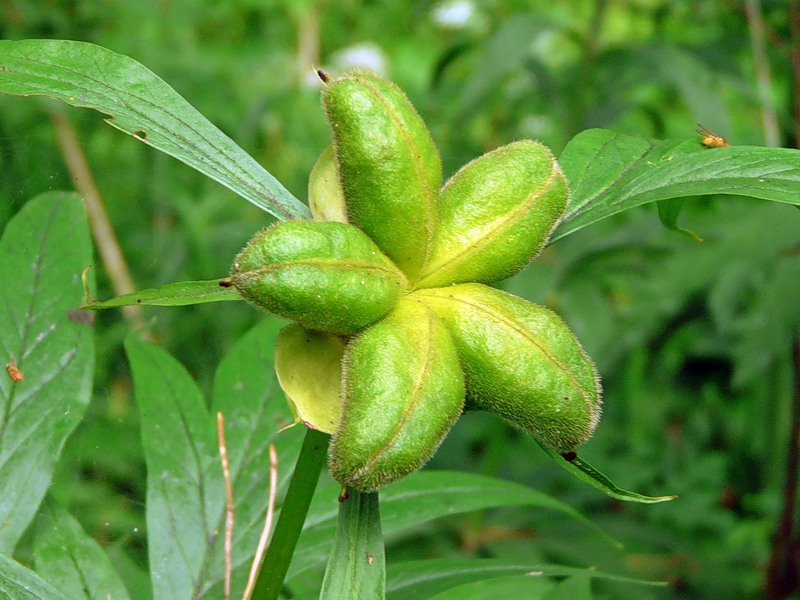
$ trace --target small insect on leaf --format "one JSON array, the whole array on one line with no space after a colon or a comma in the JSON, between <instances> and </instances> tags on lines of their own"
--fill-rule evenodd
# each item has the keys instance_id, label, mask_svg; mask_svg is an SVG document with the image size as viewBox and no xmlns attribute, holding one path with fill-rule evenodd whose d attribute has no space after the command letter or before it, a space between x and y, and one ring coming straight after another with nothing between
<instances>
[{"instance_id":1,"label":"small insect on leaf","mask_svg":"<svg viewBox=\"0 0 800 600\"><path fill-rule=\"evenodd\" d=\"M24 375L15 362L15 358L11 357L9 362L6 366L6 369L12 381L16 382L20 382L24 380Z\"/></svg>"},{"instance_id":2,"label":"small insect on leaf","mask_svg":"<svg viewBox=\"0 0 800 600\"><path fill-rule=\"evenodd\" d=\"M701 135L701 144L708 148L717 148L729 146L728 142L722 137L702 125L698 124L697 133Z\"/></svg>"}]
</instances>

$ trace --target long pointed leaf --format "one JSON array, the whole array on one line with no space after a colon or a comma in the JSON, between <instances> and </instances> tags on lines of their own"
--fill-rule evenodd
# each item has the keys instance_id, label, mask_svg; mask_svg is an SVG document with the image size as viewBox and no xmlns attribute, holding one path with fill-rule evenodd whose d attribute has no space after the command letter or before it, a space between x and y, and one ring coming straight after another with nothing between
<instances>
[{"instance_id":1,"label":"long pointed leaf","mask_svg":"<svg viewBox=\"0 0 800 600\"><path fill-rule=\"evenodd\" d=\"M579 512L547 495L516 483L468 473L441 471L421 471L403 480L385 487L381 491L382 530L385 538L390 539L440 517L489 508L505 506L531 506L560 512L569 518L575 519L585 524L614 545L619 545ZM339 488L334 485L321 487L315 496L290 569L289 577L295 576L324 562L335 533Z\"/></svg>"},{"instance_id":2,"label":"long pointed leaf","mask_svg":"<svg viewBox=\"0 0 800 600\"><path fill-rule=\"evenodd\" d=\"M137 61L99 46L83 42L56 40L24 40L20 41L0 41L0 93L15 95L40 95L56 98L72 106L95 109L109 116L107 123L174 157L222 184L257 206L281 219L310 216L308 209L250 156L195 109L172 88Z\"/></svg>"},{"instance_id":3,"label":"long pointed leaf","mask_svg":"<svg viewBox=\"0 0 800 600\"><path fill-rule=\"evenodd\" d=\"M111 598L115 600L129 600L128 593L112 566L111 561L97 542L85 533L76 519L69 514L67 510L51 497L45 500L36 522L34 545L34 552L36 571L46 580L50 582L71 598L77 600L84 598L88 600Z\"/></svg>"},{"instance_id":4,"label":"long pointed leaf","mask_svg":"<svg viewBox=\"0 0 800 600\"><path fill-rule=\"evenodd\" d=\"M81 272L91 261L91 248L85 214L79 198L73 194L52 192L33 199L10 221L0 242L0 326L0 365L13 362L17 366L16 381L3 369L0 373L0 525L0 551L10 553L36 513L37 508L49 485L54 465L66 439L81 420L90 399L94 357L92 330L84 314L78 310L82 293Z\"/></svg>"},{"instance_id":5,"label":"long pointed leaf","mask_svg":"<svg viewBox=\"0 0 800 600\"><path fill-rule=\"evenodd\" d=\"M676 495L654 496L648 496L620 488L606 476L584 460L576 456L568 460L551 448L543 444L539 444L542 448L558 465L578 478L613 498L624 501L650 504L668 501L676 499Z\"/></svg>"},{"instance_id":6,"label":"long pointed leaf","mask_svg":"<svg viewBox=\"0 0 800 600\"><path fill-rule=\"evenodd\" d=\"M592 128L581 133L571 140L559 158L559 162L570 184L571 196L568 208L560 224L551 237L552 242L601 219L645 203L680 197L715 194L731 194L800 205L800 151L794 149L739 146L706 149L698 139L657 141Z\"/></svg>"},{"instance_id":7,"label":"long pointed leaf","mask_svg":"<svg viewBox=\"0 0 800 600\"><path fill-rule=\"evenodd\" d=\"M105 301L85 300L81 308L85 310L99 310L132 305L153 306L181 306L220 301L242 300L242 298L235 288L219 286L219 280L208 280L170 283L160 288L143 290L118 296Z\"/></svg>"}]
</instances>

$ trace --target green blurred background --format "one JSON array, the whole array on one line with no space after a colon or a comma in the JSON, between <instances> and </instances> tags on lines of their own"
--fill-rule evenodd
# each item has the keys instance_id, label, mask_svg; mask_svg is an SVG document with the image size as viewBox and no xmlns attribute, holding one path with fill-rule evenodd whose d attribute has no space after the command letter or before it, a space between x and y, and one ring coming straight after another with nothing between
<instances>
[{"instance_id":1,"label":"green blurred background","mask_svg":"<svg viewBox=\"0 0 800 600\"><path fill-rule=\"evenodd\" d=\"M605 415L597 433L581 453L624 487L648 494L679 494L678 501L652 506L623 505L570 478L551 463L531 440L484 414L467 415L458 424L430 466L484 473L523 482L579 508L626 546L617 551L583 527L546 513L515 508L446 521L388 546L388 560L449 555L501 556L585 566L671 582L667 589L597 585L597 598L759 598L780 510L795 368L791 357L800 324L800 213L793 207L720 196L688 202L680 221L704 242L663 229L652 205L609 219L558 242L504 288L559 310L597 362L605 384ZM134 58L153 70L249 152L300 199L305 199L308 171L329 140L313 66L337 73L353 65L375 67L403 87L428 123L441 150L446 176L482 152L519 138L539 138L558 154L573 135L592 126L656 138L690 137L699 122L737 144L795 146L797 82L792 79L791 53L800 53L800 25L790 26L792 9L800 14L797 0L761 1L759 19L748 19L747 3L732 0L524 1L520 0L379 2L290 0L33 0L0 2L0 35L5 39L58 38L93 42ZM226 275L233 255L271 218L212 181L104 124L96 112L70 110L65 113L75 127L138 288ZM145 566L144 471L130 378L120 343L130 327L115 310L97 315L98 364L94 400L86 420L68 443L53 490L136 578ZM51 114L62 107L44 99L0 98L0 227L32 196L50 189L71 189L70 176L56 141ZM173 309L148 309L145 314L157 339L184 363L207 390L222 354L261 316L242 302ZM102 264L96 264L100 299L114 294Z\"/></svg>"}]
</instances>

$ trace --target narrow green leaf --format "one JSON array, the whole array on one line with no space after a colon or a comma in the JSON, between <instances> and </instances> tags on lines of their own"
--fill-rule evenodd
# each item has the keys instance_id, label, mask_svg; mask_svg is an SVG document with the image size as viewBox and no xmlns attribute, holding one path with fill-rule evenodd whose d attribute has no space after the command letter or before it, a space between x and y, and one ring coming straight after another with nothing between
<instances>
[{"instance_id":1,"label":"narrow green leaf","mask_svg":"<svg viewBox=\"0 0 800 600\"><path fill-rule=\"evenodd\" d=\"M468 473L441 471L422 471L381 489L382 530L386 539L395 538L436 518L472 511L504 506L530 506L557 511L584 524L615 546L621 546L579 512L547 495L516 483ZM322 563L335 536L338 486L321 486L315 496L290 569L289 577L295 576Z\"/></svg>"},{"instance_id":2,"label":"narrow green leaf","mask_svg":"<svg viewBox=\"0 0 800 600\"><path fill-rule=\"evenodd\" d=\"M566 212L550 241L554 241L603 218L649 202L681 197L716 194L731 194L800 205L800 151L794 149L741 146L705 148L698 139L656 141L592 128L571 139L558 160L571 186L571 199Z\"/></svg>"},{"instance_id":3,"label":"narrow green leaf","mask_svg":"<svg viewBox=\"0 0 800 600\"><path fill-rule=\"evenodd\" d=\"M607 477L581 458L577 457L567 460L555 450L540 443L541 448L560 466L578 478L611 497L624 501L643 503L658 503L675 499L678 496L672 495L651 497L621 489Z\"/></svg>"},{"instance_id":4,"label":"narrow green leaf","mask_svg":"<svg viewBox=\"0 0 800 600\"><path fill-rule=\"evenodd\" d=\"M74 600L63 594L60 590L44 580L35 572L21 565L5 554L0 553L0 597L4 600Z\"/></svg>"},{"instance_id":5,"label":"narrow green leaf","mask_svg":"<svg viewBox=\"0 0 800 600\"><path fill-rule=\"evenodd\" d=\"M147 518L150 561L155 599L219 598L224 572L223 542L224 538L225 494L217 444L215 415L210 415L197 387L183 367L162 349L130 336L126 342L126 349L132 366L136 396L142 417L142 436L148 472ZM232 555L234 566L233 596L241 596L250 564L264 520L269 490L269 443L274 442L278 448L279 468L283 482L290 475L299 444L298 432L286 431L276 440L278 430L292 421L287 405L278 394L270 364L278 327L276 320L267 319L241 339L218 368L213 407L226 417L226 437L236 509Z\"/></svg>"},{"instance_id":6,"label":"narrow green leaf","mask_svg":"<svg viewBox=\"0 0 800 600\"><path fill-rule=\"evenodd\" d=\"M0 366L14 362L24 379L15 382L3 368L0 372L0 531L0 552L10 553L36 513L37 508L50 483L54 465L66 439L81 420L90 399L94 359L92 325L78 309L81 297L81 272L91 261L91 244L82 203L75 194L52 192L31 200L9 223L0 242L0 312Z\"/></svg>"},{"instance_id":7,"label":"narrow green leaf","mask_svg":"<svg viewBox=\"0 0 800 600\"><path fill-rule=\"evenodd\" d=\"M659 219L666 228L677 233L683 234L698 242L703 242L702 238L692 231L681 227L677 224L677 220L683 207L685 200L684 198L672 198L656 202Z\"/></svg>"},{"instance_id":8,"label":"narrow green leaf","mask_svg":"<svg viewBox=\"0 0 800 600\"><path fill-rule=\"evenodd\" d=\"M34 544L34 554L36 570L44 579L50 582L72 599L103 600L110 598L117 600L126 600L130 597L113 567L109 558L98 543L85 533L76 519L69 514L67 510L50 496L44 502L36 521Z\"/></svg>"},{"instance_id":9,"label":"narrow green leaf","mask_svg":"<svg viewBox=\"0 0 800 600\"><path fill-rule=\"evenodd\" d=\"M444 591L467 583L517 575L523 575L549 577L582 576L638 585L663 586L664 582L650 581L607 573L593 569L546 564L527 563L516 560L495 558L445 558L402 562L389 565L386 591L388 600L424 600Z\"/></svg>"},{"instance_id":10,"label":"narrow green leaf","mask_svg":"<svg viewBox=\"0 0 800 600\"><path fill-rule=\"evenodd\" d=\"M114 127L174 157L225 186L279 219L310 216L308 209L250 156L196 110L172 88L137 61L96 45L76 41L46 40L5 41L0 41L0 93L29 96L36 95L53 97L73 106L94 109L109 116L107 122Z\"/></svg>"},{"instance_id":11,"label":"narrow green leaf","mask_svg":"<svg viewBox=\"0 0 800 600\"><path fill-rule=\"evenodd\" d=\"M105 301L101 301L85 298L81 308L85 310L98 310L133 305L162 306L181 306L220 301L242 300L235 288L221 286L218 280L181 282L171 283L156 289L148 289L118 296Z\"/></svg>"},{"instance_id":12,"label":"narrow green leaf","mask_svg":"<svg viewBox=\"0 0 800 600\"><path fill-rule=\"evenodd\" d=\"M340 503L336 536L330 553L319 600L337 600L345 598L368 598L372 600L381 600L385 597L386 569L377 492L367 494L352 490L348 498Z\"/></svg>"},{"instance_id":13,"label":"narrow green leaf","mask_svg":"<svg viewBox=\"0 0 800 600\"><path fill-rule=\"evenodd\" d=\"M195 598L206 583L203 560L209 546L221 532L215 530L208 511L218 514L222 506L224 491L221 472L214 459L213 425L200 392L185 369L160 347L137 340L133 335L127 338L125 346L132 369L137 403L140 409L143 444L147 466L147 518L149 558L155 600Z\"/></svg>"}]
</instances>

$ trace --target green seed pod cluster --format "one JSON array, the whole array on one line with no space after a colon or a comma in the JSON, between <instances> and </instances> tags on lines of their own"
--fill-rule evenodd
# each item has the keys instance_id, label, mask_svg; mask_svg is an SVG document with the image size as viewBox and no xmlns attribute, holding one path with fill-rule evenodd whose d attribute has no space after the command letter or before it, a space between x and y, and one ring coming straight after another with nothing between
<instances>
[{"instance_id":1,"label":"green seed pod cluster","mask_svg":"<svg viewBox=\"0 0 800 600\"><path fill-rule=\"evenodd\" d=\"M441 189L441 160L429 131L400 88L374 74L359 70L335 79L323 73L323 105L332 131L333 149L324 150L310 176L309 199L315 221L294 221L273 226L255 237L235 260L230 278L243 297L260 307L297 322L280 332L275 367L298 421L334 435L329 454L330 471L344 485L369 492L416 471L432 456L465 407L493 412L561 453L572 451L591 436L600 416L600 387L595 368L566 324L552 311L487 286L520 270L541 251L566 208L568 192L565 178L551 152L536 141L517 141L476 159L457 172Z\"/></svg>"}]
</instances>

